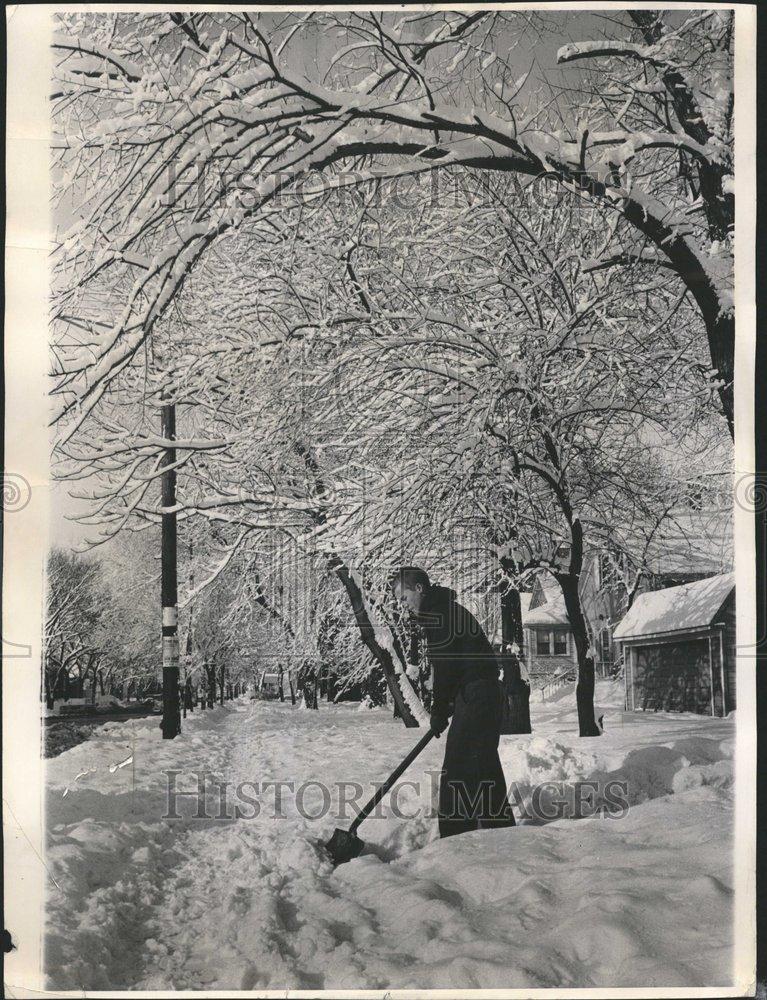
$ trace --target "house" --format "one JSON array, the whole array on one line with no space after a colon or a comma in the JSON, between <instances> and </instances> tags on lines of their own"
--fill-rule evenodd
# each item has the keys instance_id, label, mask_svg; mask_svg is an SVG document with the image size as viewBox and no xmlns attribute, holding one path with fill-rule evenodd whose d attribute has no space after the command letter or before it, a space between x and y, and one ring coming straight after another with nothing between
<instances>
[{"instance_id":1,"label":"house","mask_svg":"<svg viewBox=\"0 0 767 1000\"><path fill-rule=\"evenodd\" d=\"M523 655L524 667L533 686L545 686L555 678L575 678L577 670L577 655L572 631L566 611L561 589L555 578L550 573L540 573L535 580L531 593L520 592L520 600L523 631ZM611 650L602 661L597 654L597 671L605 674L612 671L612 635L608 628L605 648ZM495 628L493 643L497 652L501 653L501 629ZM594 601L589 607L594 611Z\"/></svg>"},{"instance_id":2,"label":"house","mask_svg":"<svg viewBox=\"0 0 767 1000\"><path fill-rule=\"evenodd\" d=\"M270 672L264 671L261 676L258 689L261 698L269 700L279 697L280 681L280 677L279 672Z\"/></svg>"},{"instance_id":3,"label":"house","mask_svg":"<svg viewBox=\"0 0 767 1000\"><path fill-rule=\"evenodd\" d=\"M614 629L626 614L628 606L628 587L634 585L636 595L678 586L719 575L731 569L733 552L731 519L716 511L702 511L692 505L690 509L674 511L674 516L651 533L651 537L630 531L614 538L598 550L585 552L579 592L584 613L592 636L597 673L606 676L614 672L621 664L622 654L613 637ZM637 572L641 567L641 574L637 582Z\"/></svg>"},{"instance_id":4,"label":"house","mask_svg":"<svg viewBox=\"0 0 767 1000\"><path fill-rule=\"evenodd\" d=\"M555 579L548 574L540 574L536 579L532 594L519 596L528 599L522 603L522 619L524 638L524 656L532 684L545 681L553 677L573 671L573 677L577 668L577 657L572 631L567 615L561 589Z\"/></svg>"},{"instance_id":5,"label":"house","mask_svg":"<svg viewBox=\"0 0 767 1000\"><path fill-rule=\"evenodd\" d=\"M735 708L736 699L735 574L727 573L672 587L639 595L626 615L614 631L613 638L622 647L625 663L626 709L630 711L644 710L681 711L723 716Z\"/></svg>"},{"instance_id":6,"label":"house","mask_svg":"<svg viewBox=\"0 0 767 1000\"><path fill-rule=\"evenodd\" d=\"M588 548L584 554L579 586L579 595L593 653L597 677L615 676L623 668L623 646L614 639L614 630L627 613L630 592L635 604L643 594L681 586L721 575L732 565L732 534L730 520L719 515L690 510L676 513L672 522L652 534L651 541L641 536L615 537L598 548ZM521 593L523 636L523 658L531 683L542 687L577 674L577 657L574 640L559 584L550 571L537 573L531 594ZM496 650L500 652L501 632L498 622L497 596L492 593L485 596L488 602L483 620L488 622ZM570 558L570 545L563 541L555 551L555 564L565 568ZM642 554L632 559L628 553Z\"/></svg>"},{"instance_id":7,"label":"house","mask_svg":"<svg viewBox=\"0 0 767 1000\"><path fill-rule=\"evenodd\" d=\"M577 669L577 653L561 589L552 574L544 572L537 575L531 595L521 594L524 641L524 656L531 679L545 680ZM616 579L614 560L592 550L585 555L579 594L590 634L597 676L607 677L615 674L622 664L622 649L615 641L614 629L627 613L627 594L625 585ZM638 585L638 595L653 591L659 591L710 578L721 569L721 564L688 557L684 564L667 552L648 562L648 569Z\"/></svg>"}]
</instances>

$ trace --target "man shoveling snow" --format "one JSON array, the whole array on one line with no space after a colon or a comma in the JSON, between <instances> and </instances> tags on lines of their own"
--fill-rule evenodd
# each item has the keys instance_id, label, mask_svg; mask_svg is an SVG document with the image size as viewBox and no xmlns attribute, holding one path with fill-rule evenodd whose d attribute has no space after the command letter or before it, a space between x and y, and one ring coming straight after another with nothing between
<instances>
[{"instance_id":1,"label":"man shoveling snow","mask_svg":"<svg viewBox=\"0 0 767 1000\"><path fill-rule=\"evenodd\" d=\"M476 829L513 826L515 822L507 797L507 788L498 753L501 723L501 695L497 662L491 645L475 618L458 602L454 591L431 583L425 570L405 566L393 578L394 596L414 614L424 632L433 673L431 729L437 737L445 730L452 715L447 737L439 797L439 830L442 838Z\"/></svg>"}]
</instances>

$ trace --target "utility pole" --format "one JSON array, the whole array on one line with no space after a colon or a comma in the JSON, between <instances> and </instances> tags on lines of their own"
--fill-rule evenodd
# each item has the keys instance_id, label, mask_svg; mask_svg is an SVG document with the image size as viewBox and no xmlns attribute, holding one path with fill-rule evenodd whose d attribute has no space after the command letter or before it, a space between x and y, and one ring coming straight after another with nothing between
<instances>
[{"instance_id":1,"label":"utility pole","mask_svg":"<svg viewBox=\"0 0 767 1000\"><path fill-rule=\"evenodd\" d=\"M193 609L190 604L189 618L186 642L185 669L185 675L183 701L183 717L186 718L187 710L194 711L192 692L193 650ZM194 591L193 543L191 538L189 542L190 578L190 592Z\"/></svg>"},{"instance_id":2,"label":"utility pole","mask_svg":"<svg viewBox=\"0 0 767 1000\"><path fill-rule=\"evenodd\" d=\"M161 726L163 739L172 739L180 733L181 727L179 695L179 664L177 566L177 520L175 511L168 511L176 505L176 470L172 468L176 460L176 448L166 446L161 463L162 467L167 467L161 478L162 529L161 574L163 695L163 712ZM161 410L161 437L171 442L176 437L175 416L175 404L163 403Z\"/></svg>"}]
</instances>

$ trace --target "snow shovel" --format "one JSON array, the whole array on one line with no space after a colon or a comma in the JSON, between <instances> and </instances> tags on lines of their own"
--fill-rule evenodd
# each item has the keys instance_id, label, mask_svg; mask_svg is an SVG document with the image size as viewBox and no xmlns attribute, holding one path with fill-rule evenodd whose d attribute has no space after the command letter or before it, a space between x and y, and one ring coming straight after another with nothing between
<instances>
[{"instance_id":1,"label":"snow shovel","mask_svg":"<svg viewBox=\"0 0 767 1000\"><path fill-rule=\"evenodd\" d=\"M430 729L391 774L362 809L352 823L348 831L336 828L331 838L324 846L330 855L335 866L350 861L359 855L365 846L363 841L356 836L357 829L401 775L426 746L435 735Z\"/></svg>"}]
</instances>

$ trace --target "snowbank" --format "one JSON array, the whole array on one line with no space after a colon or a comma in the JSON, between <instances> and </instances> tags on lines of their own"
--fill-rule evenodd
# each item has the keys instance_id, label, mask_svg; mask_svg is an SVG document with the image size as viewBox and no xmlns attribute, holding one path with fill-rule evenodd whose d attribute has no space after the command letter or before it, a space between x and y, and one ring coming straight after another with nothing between
<instances>
[{"instance_id":1,"label":"snowbank","mask_svg":"<svg viewBox=\"0 0 767 1000\"><path fill-rule=\"evenodd\" d=\"M48 864L51 875L47 955L51 987L75 989L217 989L466 988L726 985L730 980L733 720L654 714L624 715L616 706L616 685L601 683L596 693L606 732L597 739L579 740L573 699L534 706L535 734L502 737L502 761L519 794L518 827L438 841L433 805L444 742L434 740L405 776L396 803L389 798L359 830L368 847L361 858L334 870L322 847L335 826L347 827L355 810L338 819L338 783L359 781L364 799L420 737L379 708L360 712L358 705L321 706L319 712L300 712L287 703L241 701L187 718L181 738L163 742L155 719L105 724L91 739L48 762ZM233 786L291 779L303 794L286 793L274 819L274 790L259 795L263 811L237 817L212 786L202 800L207 817L195 819L196 799L178 800L177 819L166 819L168 771L179 789L195 788L196 773L208 770ZM601 789L578 814L586 818L523 816L539 786L555 785L560 800L587 779ZM619 817L605 815L604 786L609 781L625 782L628 806ZM316 778L333 787L333 809L322 816L323 793Z\"/></svg>"}]
</instances>

